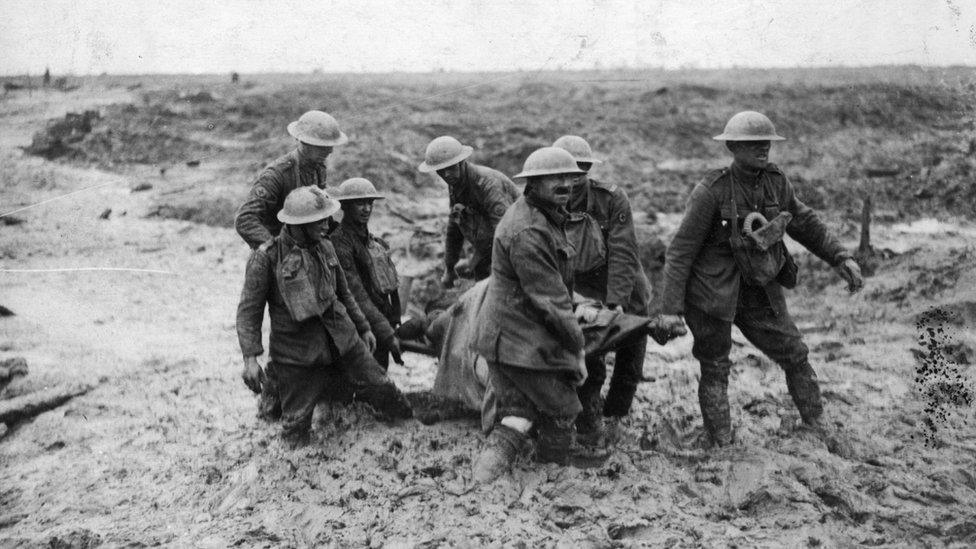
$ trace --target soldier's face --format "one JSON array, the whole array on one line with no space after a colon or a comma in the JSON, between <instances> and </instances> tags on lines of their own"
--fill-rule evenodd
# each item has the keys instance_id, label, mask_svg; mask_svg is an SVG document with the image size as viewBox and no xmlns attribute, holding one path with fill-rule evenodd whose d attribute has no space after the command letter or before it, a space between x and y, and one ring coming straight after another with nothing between
<instances>
[{"instance_id":1,"label":"soldier's face","mask_svg":"<svg viewBox=\"0 0 976 549\"><path fill-rule=\"evenodd\" d=\"M592 166L592 163L582 162L578 162L577 165L580 169L587 173L575 175L573 179L573 184L572 191L574 195L578 195L584 191L588 178L588 172Z\"/></svg>"},{"instance_id":2,"label":"soldier's face","mask_svg":"<svg viewBox=\"0 0 976 549\"><path fill-rule=\"evenodd\" d=\"M301 224L296 226L303 234L306 239L310 242L317 242L324 239L327 228L327 219L322 220L305 224Z\"/></svg>"},{"instance_id":3,"label":"soldier's face","mask_svg":"<svg viewBox=\"0 0 976 549\"><path fill-rule=\"evenodd\" d=\"M762 169L766 168L769 162L770 141L733 141L727 142L727 147L733 155L735 162L743 167L751 169Z\"/></svg>"},{"instance_id":4,"label":"soldier's face","mask_svg":"<svg viewBox=\"0 0 976 549\"><path fill-rule=\"evenodd\" d=\"M328 157L333 152L333 147L323 146L316 146L305 143L300 143L300 153L303 160L315 164L325 165Z\"/></svg>"},{"instance_id":5,"label":"soldier's face","mask_svg":"<svg viewBox=\"0 0 976 549\"><path fill-rule=\"evenodd\" d=\"M559 174L557 175L551 175L541 176L534 183L536 197L542 201L550 204L565 208L568 203L575 178L575 174Z\"/></svg>"},{"instance_id":6,"label":"soldier's face","mask_svg":"<svg viewBox=\"0 0 976 549\"><path fill-rule=\"evenodd\" d=\"M363 225L367 224L371 216L373 209L373 199L362 199L358 200L344 201L343 206L344 214L351 216L352 219L358 223Z\"/></svg>"},{"instance_id":7,"label":"soldier's face","mask_svg":"<svg viewBox=\"0 0 976 549\"><path fill-rule=\"evenodd\" d=\"M456 185L460 180L460 163L450 166L435 171L448 185Z\"/></svg>"}]
</instances>

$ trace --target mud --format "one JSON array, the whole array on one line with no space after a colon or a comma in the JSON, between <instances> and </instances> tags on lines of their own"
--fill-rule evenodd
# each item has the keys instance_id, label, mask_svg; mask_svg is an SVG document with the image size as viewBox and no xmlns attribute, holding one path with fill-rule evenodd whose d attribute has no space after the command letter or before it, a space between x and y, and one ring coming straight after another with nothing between
<instances>
[{"instance_id":1,"label":"mud","mask_svg":"<svg viewBox=\"0 0 976 549\"><path fill-rule=\"evenodd\" d=\"M477 419L457 419L426 426L414 420L389 425L375 420L367 406L319 406L310 448L290 452L280 444L275 427L255 419L256 401L241 381L234 317L247 249L231 229L149 216L167 191L193 184L196 195L218 199L220 186L202 185L235 159L216 157L193 171L174 164L162 178L151 166L106 170L89 163L52 162L21 154L44 121L109 103L141 102L122 85L19 97L0 103L0 199L5 211L88 188L83 192L16 213L25 222L0 229L2 269L122 267L164 272L2 272L2 303L18 314L0 319L0 359L22 355L30 365L30 375L16 380L22 390L74 383L97 387L61 407L16 425L0 438L0 545L70 547L167 545L204 547L355 546L463 546L722 547L971 546L976 544L976 419L971 408L952 405L934 444L925 438L925 386L917 383L918 313L939 306L956 310L955 341L972 347L976 280L967 239L883 224L873 228L876 247L898 250L858 296L849 297L826 267L798 251L802 283L788 298L812 353L831 423L848 436L856 454L843 459L800 428L780 371L736 334L730 390L737 445L710 454L678 451L698 433L697 372L687 336L664 347L650 345L634 413L616 426L612 457L600 468L584 470L518 463L512 475L487 488L470 484L470 465L481 443ZM437 187L424 188L377 210L379 231L397 235L408 224L392 210L420 221L435 218ZM405 367L391 365L391 375L405 391L430 389L435 369L431 358L407 353ZM942 218L959 235L975 234L969 221ZM663 240L676 222L673 213L657 216ZM133 183L142 178L158 183L148 192L130 193ZM960 383L973 387L973 368L960 363ZM832 225L854 245L857 234L835 219ZM216 105L224 92L214 92L214 101L192 103L194 109ZM405 251L401 261L428 262Z\"/></svg>"}]
</instances>

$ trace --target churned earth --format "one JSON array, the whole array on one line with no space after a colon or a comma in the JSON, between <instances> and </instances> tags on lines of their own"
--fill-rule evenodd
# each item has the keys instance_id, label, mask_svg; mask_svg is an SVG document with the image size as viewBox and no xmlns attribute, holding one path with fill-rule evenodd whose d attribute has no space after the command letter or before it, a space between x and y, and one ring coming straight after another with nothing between
<instances>
[{"instance_id":1,"label":"churned earth","mask_svg":"<svg viewBox=\"0 0 976 549\"><path fill-rule=\"evenodd\" d=\"M0 357L24 356L31 372L4 390L5 398L47 387L89 383L94 389L63 406L12 426L0 439L0 546L178 546L211 547L350 546L833 547L972 546L976 543L976 433L972 399L976 311L976 228L967 220L945 216L874 225L877 271L862 293L850 297L826 266L797 249L803 282L789 299L819 375L830 419L849 436L857 455L849 460L830 453L822 442L793 428L798 420L780 371L737 334L730 393L738 444L710 455L683 450L677 442L693 435L699 422L696 367L687 337L660 348L651 342L633 415L619 424L612 456L601 468L582 470L520 462L513 474L490 486L472 486L469 468L482 440L476 421L460 420L425 426L412 420L389 425L375 420L366 406L319 406L310 448L292 451L279 444L275 427L255 419L255 397L242 385L234 316L248 250L232 229L150 215L184 184L203 186L223 168L171 166L163 179L153 166L134 166L128 171L41 159L21 152L47 120L75 111L139 101L130 90L91 82L70 93L37 91L2 99L0 112L0 214L39 204L0 218L0 302L16 315L0 319ZM397 207L424 221L446 208L439 187L429 186L377 209L379 231L394 234L409 226ZM407 392L431 388L436 364L429 358L407 353L405 367L391 365L391 376ZM666 211L657 217L664 234L680 217ZM926 346L927 327L939 325L939 346ZM134 184L153 176L153 189L132 193ZM852 247L857 232L833 219ZM67 270L93 267L141 269L146 271ZM947 314L922 316L934 306ZM935 374L916 374L927 363Z\"/></svg>"}]
</instances>

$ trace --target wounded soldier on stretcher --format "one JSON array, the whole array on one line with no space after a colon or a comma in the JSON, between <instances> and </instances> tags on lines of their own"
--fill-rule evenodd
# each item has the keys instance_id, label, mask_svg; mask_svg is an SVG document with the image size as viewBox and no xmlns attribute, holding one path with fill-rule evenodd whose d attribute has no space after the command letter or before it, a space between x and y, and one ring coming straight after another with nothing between
<instances>
[{"instance_id":1,"label":"wounded soldier on stretcher","mask_svg":"<svg viewBox=\"0 0 976 549\"><path fill-rule=\"evenodd\" d=\"M481 417L483 429L487 432L494 423L494 400L488 377L487 362L471 350L469 344L477 330L475 320L485 296L488 279L479 282L458 297L456 302L437 300L427 305L426 318L411 318L398 328L398 336L403 350L426 354L440 359L432 391L407 394L417 419L427 425L448 419ZM615 349L619 341L637 332L643 332L662 345L686 332L684 325L669 325L659 319L629 314L602 306L599 302L581 297L577 293L574 297L576 315L584 335L586 355L601 355Z\"/></svg>"}]
</instances>

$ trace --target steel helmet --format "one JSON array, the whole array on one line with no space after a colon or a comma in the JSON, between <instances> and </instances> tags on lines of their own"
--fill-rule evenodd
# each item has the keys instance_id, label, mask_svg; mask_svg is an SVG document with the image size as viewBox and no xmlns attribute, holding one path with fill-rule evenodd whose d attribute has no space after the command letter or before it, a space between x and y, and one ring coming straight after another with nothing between
<instances>
[{"instance_id":1,"label":"steel helmet","mask_svg":"<svg viewBox=\"0 0 976 549\"><path fill-rule=\"evenodd\" d=\"M602 161L594 157L590 146L586 140L581 137L573 135L564 135L556 140L552 145L570 152L571 154L578 163L602 163Z\"/></svg>"},{"instance_id":2,"label":"steel helmet","mask_svg":"<svg viewBox=\"0 0 976 549\"><path fill-rule=\"evenodd\" d=\"M713 139L723 141L774 141L785 140L785 138L776 134L775 127L769 118L759 112L751 111L744 111L736 114L729 119L722 134L714 137Z\"/></svg>"},{"instance_id":3,"label":"steel helmet","mask_svg":"<svg viewBox=\"0 0 976 549\"><path fill-rule=\"evenodd\" d=\"M379 193L371 182L365 178L355 177L344 181L335 189L328 193L340 202L348 200L369 199L383 199L386 197Z\"/></svg>"},{"instance_id":4,"label":"steel helmet","mask_svg":"<svg viewBox=\"0 0 976 549\"><path fill-rule=\"evenodd\" d=\"M419 171L425 173L430 173L456 164L469 157L473 153L473 148L469 146L463 145L456 139L450 136L441 136L434 139L428 144L425 154L425 161L418 166Z\"/></svg>"},{"instance_id":5,"label":"steel helmet","mask_svg":"<svg viewBox=\"0 0 976 549\"><path fill-rule=\"evenodd\" d=\"M341 205L324 191L314 186L304 186L291 191L286 197L282 210L277 213L278 220L285 224L298 225L319 221L337 212Z\"/></svg>"},{"instance_id":6,"label":"steel helmet","mask_svg":"<svg viewBox=\"0 0 976 549\"><path fill-rule=\"evenodd\" d=\"M290 123L287 127L288 133L301 142L315 146L335 146L342 145L348 142L348 137L341 131L337 122L332 116L322 111L314 110L305 113L297 120Z\"/></svg>"},{"instance_id":7,"label":"steel helmet","mask_svg":"<svg viewBox=\"0 0 976 549\"><path fill-rule=\"evenodd\" d=\"M536 176L566 174L581 174L586 173L578 167L576 161L570 153L562 148L552 147L543 147L530 154L525 160L522 171L513 177L518 178L527 178Z\"/></svg>"}]
</instances>

